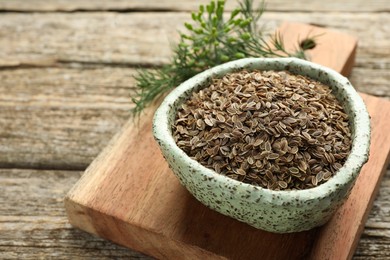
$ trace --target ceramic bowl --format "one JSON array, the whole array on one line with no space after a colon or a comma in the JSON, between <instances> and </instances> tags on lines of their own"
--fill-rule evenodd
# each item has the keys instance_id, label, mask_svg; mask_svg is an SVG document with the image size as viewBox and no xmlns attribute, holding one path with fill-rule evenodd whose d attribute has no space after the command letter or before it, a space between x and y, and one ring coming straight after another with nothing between
<instances>
[{"instance_id":1,"label":"ceramic bowl","mask_svg":"<svg viewBox=\"0 0 390 260\"><path fill-rule=\"evenodd\" d=\"M272 232L283 233L296 232L310 229L324 224L347 198L363 165L368 159L370 140L370 125L369 116L364 103L347 78L328 68L306 61L294 58L247 58L223 64L205 71L184 82L168 95L156 112L153 121L153 133L165 158L173 171L183 185L203 204L214 210L257 228ZM203 166L188 156L176 144L172 136L172 127L178 107L187 99L192 92L207 86L212 78L221 77L226 73L243 70L284 70L296 74L304 75L328 85L332 88L334 94L343 105L350 118L350 124L352 132L352 147L351 152L342 168L326 182L314 188L302 190L282 191L275 191L240 182L219 174L214 171Z\"/></svg>"}]
</instances>

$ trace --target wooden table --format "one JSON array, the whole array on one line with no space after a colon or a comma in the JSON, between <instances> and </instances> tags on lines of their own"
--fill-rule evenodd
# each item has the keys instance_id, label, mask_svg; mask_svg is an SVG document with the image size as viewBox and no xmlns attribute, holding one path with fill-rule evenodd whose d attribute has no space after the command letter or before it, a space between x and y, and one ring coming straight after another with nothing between
<instances>
[{"instance_id":1,"label":"wooden table","mask_svg":"<svg viewBox=\"0 0 390 260\"><path fill-rule=\"evenodd\" d=\"M68 224L63 204L63 197L76 182L86 167L106 145L111 138L129 118L131 105L130 98L134 84L132 77L136 68L163 64L169 60L170 42L177 40L177 31L189 17L189 11L195 10L201 1L179 1L167 0L154 3L141 0L91 1L0 0L0 230L0 259L33 259L48 258L65 259L82 258L105 259L117 258L150 259L145 256L75 229ZM390 6L387 0L368 1L354 0L326 4L322 1L299 1L278 0L270 1L264 19L271 30L284 21L296 21L334 28L359 37L359 46L351 80L356 89L368 94L390 98ZM380 258L390 258L390 169L384 178L355 254L354 259ZM231 1L227 5L230 11L236 2Z\"/></svg>"}]
</instances>

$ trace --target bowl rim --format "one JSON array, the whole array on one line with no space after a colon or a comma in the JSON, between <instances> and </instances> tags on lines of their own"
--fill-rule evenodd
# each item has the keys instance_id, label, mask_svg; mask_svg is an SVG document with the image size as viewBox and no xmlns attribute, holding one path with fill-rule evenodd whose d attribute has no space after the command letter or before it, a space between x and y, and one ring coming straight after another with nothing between
<instances>
[{"instance_id":1,"label":"bowl rim","mask_svg":"<svg viewBox=\"0 0 390 260\"><path fill-rule=\"evenodd\" d=\"M153 135L160 145L167 146L174 155L180 156L184 163L198 170L198 172L208 177L214 178L219 182L223 182L225 186L231 187L235 187L237 198L244 194L248 189L261 194L264 200L274 204L294 206L296 204L330 196L341 188L352 183L359 173L361 168L368 159L370 143L370 120L368 112L362 99L350 83L348 79L331 69L321 65L297 58L247 58L229 62L216 66L198 74L184 82L167 95L164 100L156 111L153 120ZM313 188L298 190L284 190L278 191L260 187L238 181L217 173L210 169L205 167L195 160L190 158L185 152L178 147L171 133L171 126L169 123L169 115L177 107L175 104L178 100L186 98L193 88L202 85L211 78L220 77L227 73L244 69L257 69L252 67L258 65L264 66L277 63L280 66L284 66L284 70L290 70L290 68L299 68L303 75L307 74L302 70L310 70L317 73L320 71L328 78L342 85L345 94L345 101L350 105L350 120L354 127L353 139L351 151L344 165L326 182ZM272 68L267 70L276 70Z\"/></svg>"}]
</instances>

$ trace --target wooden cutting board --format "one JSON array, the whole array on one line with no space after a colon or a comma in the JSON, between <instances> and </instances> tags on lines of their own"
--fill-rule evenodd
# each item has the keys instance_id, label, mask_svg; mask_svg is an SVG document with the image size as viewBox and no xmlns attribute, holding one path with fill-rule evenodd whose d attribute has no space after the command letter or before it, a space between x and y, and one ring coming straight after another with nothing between
<instances>
[{"instance_id":1,"label":"wooden cutting board","mask_svg":"<svg viewBox=\"0 0 390 260\"><path fill-rule=\"evenodd\" d=\"M330 221L324 226L305 232L286 234L276 234L262 231L208 209L191 196L170 170L152 136L151 129L151 119L154 109L150 109L143 115L138 123L130 119L120 132L114 137L102 153L97 157L65 198L65 204L70 223L83 230L160 259L301 259L305 258L318 259L346 259L352 256L378 188L379 183L388 162L390 149L390 102L374 97L362 94L372 119L372 132L371 155L368 163L364 166L350 197ZM298 24L284 24L280 29L286 42L293 46L297 39L302 39L310 33L323 35L317 40L322 43L309 52L313 61L326 65L347 75L352 67L357 42L353 37L321 28Z\"/></svg>"}]
</instances>

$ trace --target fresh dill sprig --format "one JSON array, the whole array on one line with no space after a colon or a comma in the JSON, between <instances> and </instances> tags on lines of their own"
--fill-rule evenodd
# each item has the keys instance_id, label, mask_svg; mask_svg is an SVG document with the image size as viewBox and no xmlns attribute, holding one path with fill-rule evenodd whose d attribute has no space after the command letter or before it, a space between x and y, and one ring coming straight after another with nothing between
<instances>
[{"instance_id":1,"label":"fresh dill sprig","mask_svg":"<svg viewBox=\"0 0 390 260\"><path fill-rule=\"evenodd\" d=\"M285 57L292 56L300 58L305 58L304 52L308 45L299 45L296 52L290 52L285 49L281 35L277 34L273 35L266 34L263 29L258 28L258 22L264 11L264 2L262 2L258 8L253 8L253 0L240 0L239 7L233 10L226 22L223 16L224 13L225 1L221 0L216 1L212 0L207 6L201 5L198 11L191 14L193 23L184 23L187 31L180 34L180 41L173 50L173 56L171 62L159 68L152 70L141 70L135 75L136 85L136 91L132 98L132 100L135 106L132 111L134 115L139 115L148 105L168 92L186 80L204 70L225 62L247 57Z\"/></svg>"}]
</instances>

